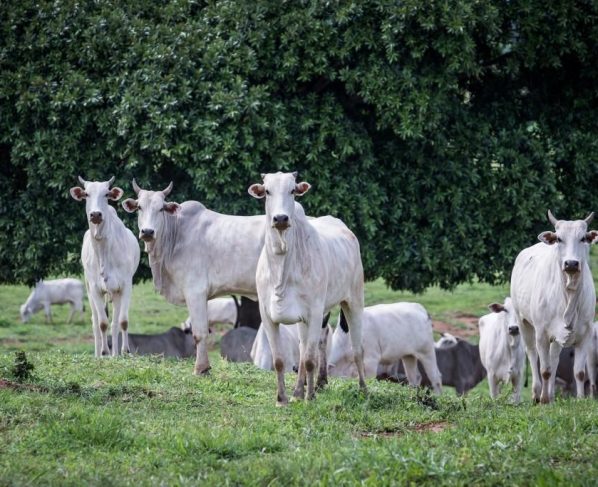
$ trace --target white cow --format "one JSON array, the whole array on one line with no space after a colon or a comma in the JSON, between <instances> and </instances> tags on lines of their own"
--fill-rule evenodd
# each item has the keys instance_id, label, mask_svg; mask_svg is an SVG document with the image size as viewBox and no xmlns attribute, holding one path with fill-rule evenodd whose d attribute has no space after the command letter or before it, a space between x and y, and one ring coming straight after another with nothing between
<instances>
[{"instance_id":1,"label":"white cow","mask_svg":"<svg viewBox=\"0 0 598 487\"><path fill-rule=\"evenodd\" d=\"M197 375L208 373L210 366L207 349L208 329L208 299L232 293L257 298L255 278L257 262L264 242L263 216L233 216L215 213L197 201L188 201L181 204L164 201L172 189L172 182L164 191L150 191L141 189L134 180L133 186L138 200L128 199L121 203L127 212L138 212L139 238L145 242L145 250L148 254L155 287L170 303L187 306L191 320L193 335L197 345L195 366L194 370Z\"/></svg>"},{"instance_id":2,"label":"white cow","mask_svg":"<svg viewBox=\"0 0 598 487\"><path fill-rule=\"evenodd\" d=\"M598 231L588 231L588 226L594 216L593 212L584 220L569 221L557 220L548 210L548 216L556 231L544 231L538 237L541 242L520 252L515 262L511 280L511 298L518 317L533 376L532 395L534 400L547 403L553 400L555 377L561 348L572 345L575 349L574 369L578 397L584 397L585 362L588 357L588 366L592 366L593 358L588 353L591 342L591 325L593 321L596 297L592 275L588 264L590 244L597 241ZM540 362L540 372L538 368L538 355ZM595 391L595 382L590 385Z\"/></svg>"},{"instance_id":3,"label":"white cow","mask_svg":"<svg viewBox=\"0 0 598 487\"><path fill-rule=\"evenodd\" d=\"M280 334L280 352L284 358L284 372L297 371L300 363L300 349L299 328L297 324L281 327ZM264 327L260 325L250 353L253 363L258 367L265 370L274 370L274 366L271 349L268 340Z\"/></svg>"},{"instance_id":4,"label":"white cow","mask_svg":"<svg viewBox=\"0 0 598 487\"><path fill-rule=\"evenodd\" d=\"M506 297L504 304L494 303L488 306L492 312L479 318L479 328L480 338L479 342L480 356L483 365L486 370L490 389L490 395L494 400L500 392L500 384L511 382L513 387L513 402L519 403L524 380L525 356L525 350L517 318L511 299Z\"/></svg>"},{"instance_id":5,"label":"white cow","mask_svg":"<svg viewBox=\"0 0 598 487\"><path fill-rule=\"evenodd\" d=\"M64 279L48 280L46 281L42 280L38 281L25 303L20 308L21 321L25 323L30 319L31 315L43 309L45 313L46 322L52 323L51 304L64 304L69 303L71 308L67 323L71 323L74 314L78 311L82 320L83 319L84 301L84 287L82 282L77 279L69 278Z\"/></svg>"},{"instance_id":6,"label":"white cow","mask_svg":"<svg viewBox=\"0 0 598 487\"><path fill-rule=\"evenodd\" d=\"M216 324L228 324L235 325L237 321L238 311L238 306L234 297L225 297L221 298L210 299L207 304L208 324L210 326ZM182 330L191 329L191 318L189 316L181 325Z\"/></svg>"},{"instance_id":7,"label":"white cow","mask_svg":"<svg viewBox=\"0 0 598 487\"><path fill-rule=\"evenodd\" d=\"M358 240L342 221L330 216L308 219L299 203L295 203L295 197L305 194L311 186L307 182L296 183L296 173L263 174L263 184L254 184L247 189L253 197L266 199L266 217L260 217L265 228L265 242L258 262L256 280L262 322L272 350L277 377L277 405L284 405L288 402L285 390L284 378L285 362L281 352L279 324L299 323L300 347L300 365L297 383L293 396L298 399L314 397L314 374L317 366L322 316L339 303L349 322L355 360L358 368L360 387L365 390L361 328L364 297L364 279ZM307 379L307 394L304 386Z\"/></svg>"},{"instance_id":8,"label":"white cow","mask_svg":"<svg viewBox=\"0 0 598 487\"><path fill-rule=\"evenodd\" d=\"M364 308L363 319L363 341L365 374L367 378L376 377L380 366L389 370L401 360L403 364L409 385L419 385L421 378L417 366L417 360L421 362L435 392L441 393L441 376L436 363L435 346L431 320L424 307L416 303L401 302L390 304L381 304ZM350 345L342 313L333 335L332 347L329 357L329 374L337 376L356 376L356 370L350 355Z\"/></svg>"},{"instance_id":9,"label":"white cow","mask_svg":"<svg viewBox=\"0 0 598 487\"><path fill-rule=\"evenodd\" d=\"M128 332L129 310L132 287L132 279L139 263L140 254L138 242L133 234L119 218L114 208L108 204L108 200L118 201L124 192L120 187L111 187L115 177L106 182L88 182L79 177L82 187L74 187L70 189L71 196L78 201L85 201L89 227L84 236L81 256L92 313L92 322L95 341L95 356L109 355L107 337L108 319L105 307L105 297L112 301L113 311L111 332L113 341L112 356L118 355L118 330L119 324L122 335L122 353L129 353Z\"/></svg>"}]
</instances>

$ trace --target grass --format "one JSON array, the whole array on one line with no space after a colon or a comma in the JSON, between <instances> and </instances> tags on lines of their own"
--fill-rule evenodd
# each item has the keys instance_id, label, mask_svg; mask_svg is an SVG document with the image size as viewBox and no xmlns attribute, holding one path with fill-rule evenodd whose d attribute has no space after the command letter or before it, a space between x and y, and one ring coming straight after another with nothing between
<instances>
[{"instance_id":1,"label":"grass","mask_svg":"<svg viewBox=\"0 0 598 487\"><path fill-rule=\"evenodd\" d=\"M45 325L43 313L35 315L27 325L18 322L18 306L27 299L28 289L20 286L1 286L0 291L0 377L9 380L0 381L0 485L370 485L432 484L437 485L549 485L566 482L576 485L595 485L598 467L594 459L598 444L598 405L592 400L559 399L549 406L534 406L527 400L517 407L510 404L507 389L495 403L489 399L485 382L462 399L450 393L434 398L419 390L371 380L367 397L360 393L354 380L331 378L329 387L309 403L292 403L286 408L275 408L275 375L246 364L227 363L219 358L216 341L211 357L213 367L211 377L198 378L191 375L192 361L133 356L98 360L94 358L88 305L84 323L64 324L69 309L54 308L55 325ZM422 302L435 320L452 320L457 327L461 316L483 315L489 302L502 300L509 288L475 284L458 286L452 294L435 288L420 296L393 292L378 281L366 285L367 304L405 300ZM186 317L185 309L172 306L154 294L150 283L135 287L130 319L132 332L155 333L177 325ZM16 350L24 349L34 368L32 377L20 385L12 376ZM287 387L293 386L294 374L287 374Z\"/></svg>"}]
</instances>

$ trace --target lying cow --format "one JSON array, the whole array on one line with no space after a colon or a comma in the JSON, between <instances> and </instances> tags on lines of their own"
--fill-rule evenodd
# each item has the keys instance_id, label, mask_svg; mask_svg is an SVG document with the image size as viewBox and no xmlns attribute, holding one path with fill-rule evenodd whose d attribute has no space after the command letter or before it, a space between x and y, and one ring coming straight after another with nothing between
<instances>
[{"instance_id":1,"label":"lying cow","mask_svg":"<svg viewBox=\"0 0 598 487\"><path fill-rule=\"evenodd\" d=\"M483 366L480 359L479 347L460 338L456 338L456 345L445 347L435 348L436 361L442 380L442 385L455 387L457 394L463 395L473 388L486 377L486 371ZM377 378L381 380L388 380L400 382L406 382L405 372L402 363L398 361L392 369L385 368L377 372ZM421 376L421 386L430 387L430 382L421 364L418 364L418 370Z\"/></svg>"},{"instance_id":2,"label":"lying cow","mask_svg":"<svg viewBox=\"0 0 598 487\"><path fill-rule=\"evenodd\" d=\"M510 298L506 297L504 304L494 303L488 306L492 313L482 316L479 320L479 330L480 336L479 347L481 360L487 372L490 391L490 395L494 400L500 393L501 384L511 382L513 387L513 402L519 403L524 379L525 357L525 350L515 312Z\"/></svg>"},{"instance_id":3,"label":"lying cow","mask_svg":"<svg viewBox=\"0 0 598 487\"><path fill-rule=\"evenodd\" d=\"M20 314L22 322L26 323L33 314L43 309L45 313L46 322L52 323L51 304L70 304L70 312L67 323L71 323L73 317L75 312L79 312L81 320L83 319L84 301L85 293L83 283L77 279L69 278L64 279L50 280L46 281L42 280L38 281L25 303L20 308Z\"/></svg>"},{"instance_id":4,"label":"lying cow","mask_svg":"<svg viewBox=\"0 0 598 487\"><path fill-rule=\"evenodd\" d=\"M410 385L419 385L421 377L417 369L417 361L421 362L427 374L432 380L432 388L437 393L441 393L441 377L437 365L431 320L425 308L418 303L381 304L364 308L363 321L363 335L364 365L366 377L376 377L379 366L392 366L401 360ZM339 318L339 324L334 332L329 360L329 374L337 376L355 376L356 372L346 328L342 314Z\"/></svg>"},{"instance_id":5,"label":"lying cow","mask_svg":"<svg viewBox=\"0 0 598 487\"><path fill-rule=\"evenodd\" d=\"M166 357L184 358L195 356L196 349L195 344L191 330L184 331L177 327L172 327L167 331L160 334L128 334L130 352L138 355L160 354ZM112 337L108 336L108 346L112 349Z\"/></svg>"},{"instance_id":6,"label":"lying cow","mask_svg":"<svg viewBox=\"0 0 598 487\"><path fill-rule=\"evenodd\" d=\"M242 326L228 331L222 338L220 344L220 352L222 357L227 360L233 362L252 362L251 352L258 332L254 328Z\"/></svg>"},{"instance_id":7,"label":"lying cow","mask_svg":"<svg viewBox=\"0 0 598 487\"><path fill-rule=\"evenodd\" d=\"M229 297L215 298L208 301L207 306L208 325L210 326L218 323L221 324L229 324L234 325L237 323L238 307L235 297ZM191 319L189 316L181 325L181 329L185 330L188 329L192 330L191 323Z\"/></svg>"},{"instance_id":8,"label":"lying cow","mask_svg":"<svg viewBox=\"0 0 598 487\"><path fill-rule=\"evenodd\" d=\"M573 370L574 363L575 351L573 347L564 347L560 353L556 376L557 382L562 388L564 395L576 394L576 382ZM594 322L592 332L592 345L590 353L595 354L595 363L598 363L598 322ZM592 369L586 366L586 370L587 376L585 382L585 394L591 394L589 377L592 375L596 377L598 372L598 368Z\"/></svg>"}]
</instances>

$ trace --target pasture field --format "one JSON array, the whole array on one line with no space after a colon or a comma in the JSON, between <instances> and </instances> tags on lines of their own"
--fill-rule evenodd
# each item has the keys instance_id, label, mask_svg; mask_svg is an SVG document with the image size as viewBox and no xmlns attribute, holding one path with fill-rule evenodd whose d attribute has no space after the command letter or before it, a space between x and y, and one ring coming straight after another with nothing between
<instances>
[{"instance_id":1,"label":"pasture field","mask_svg":"<svg viewBox=\"0 0 598 487\"><path fill-rule=\"evenodd\" d=\"M275 379L272 373L255 369L251 364L231 364L220 359L217 351L218 333L214 333L211 377L198 378L191 375L193 361L134 356L95 360L87 305L85 322L66 326L67 307L53 307L55 325L45 325L43 313L35 314L28 325L18 322L18 308L30 292L23 286L0 286L0 485L357 485L441 484L446 485L551 485L565 482L575 485L595 485L598 477L598 402L591 400L558 399L553 405L539 407L529 403L529 390L524 388L524 402L518 406L510 405L508 388L497 402L490 401L485 381L462 399L449 390L438 398L408 387L370 380L368 396L359 393L356 381L331 378L329 386L310 403L291 403L288 408L275 408ZM470 317L485 314L487 303L503 300L509 286L459 285L452 293L432 288L422 295L393 292L378 280L366 286L366 304L410 299L425 304L434 320L464 331L472 325ZM171 306L153 292L151 282L135 286L131 310L131 332L157 333L180 323L186 316L186 309ZM34 368L32 378L18 384L11 375L16 350L25 350ZM287 374L287 387L292 387L294 374Z\"/></svg>"}]
</instances>

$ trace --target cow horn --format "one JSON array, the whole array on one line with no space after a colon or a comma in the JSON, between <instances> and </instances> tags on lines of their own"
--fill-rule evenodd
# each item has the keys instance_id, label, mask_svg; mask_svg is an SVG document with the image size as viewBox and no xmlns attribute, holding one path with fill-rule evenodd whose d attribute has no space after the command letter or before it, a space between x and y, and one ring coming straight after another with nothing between
<instances>
[{"instance_id":1,"label":"cow horn","mask_svg":"<svg viewBox=\"0 0 598 487\"><path fill-rule=\"evenodd\" d=\"M588 226L589 226L592 221L594 217L594 212L591 212L584 220Z\"/></svg>"},{"instance_id":2,"label":"cow horn","mask_svg":"<svg viewBox=\"0 0 598 487\"><path fill-rule=\"evenodd\" d=\"M173 188L173 183L171 180L170 184L161 192L163 193L165 197L169 195Z\"/></svg>"},{"instance_id":3,"label":"cow horn","mask_svg":"<svg viewBox=\"0 0 598 487\"><path fill-rule=\"evenodd\" d=\"M138 195L141 190L141 189L136 182L135 178L134 177L132 181L132 186L134 190L134 192Z\"/></svg>"},{"instance_id":4,"label":"cow horn","mask_svg":"<svg viewBox=\"0 0 598 487\"><path fill-rule=\"evenodd\" d=\"M86 182L81 176L78 176L78 179L81 185L85 186Z\"/></svg>"},{"instance_id":5,"label":"cow horn","mask_svg":"<svg viewBox=\"0 0 598 487\"><path fill-rule=\"evenodd\" d=\"M114 183L115 179L115 176L113 176L109 179L108 184L109 188Z\"/></svg>"},{"instance_id":6,"label":"cow horn","mask_svg":"<svg viewBox=\"0 0 598 487\"><path fill-rule=\"evenodd\" d=\"M548 218L551 224L556 227L556 225L558 221L554 216L550 210L548 210Z\"/></svg>"}]
</instances>

